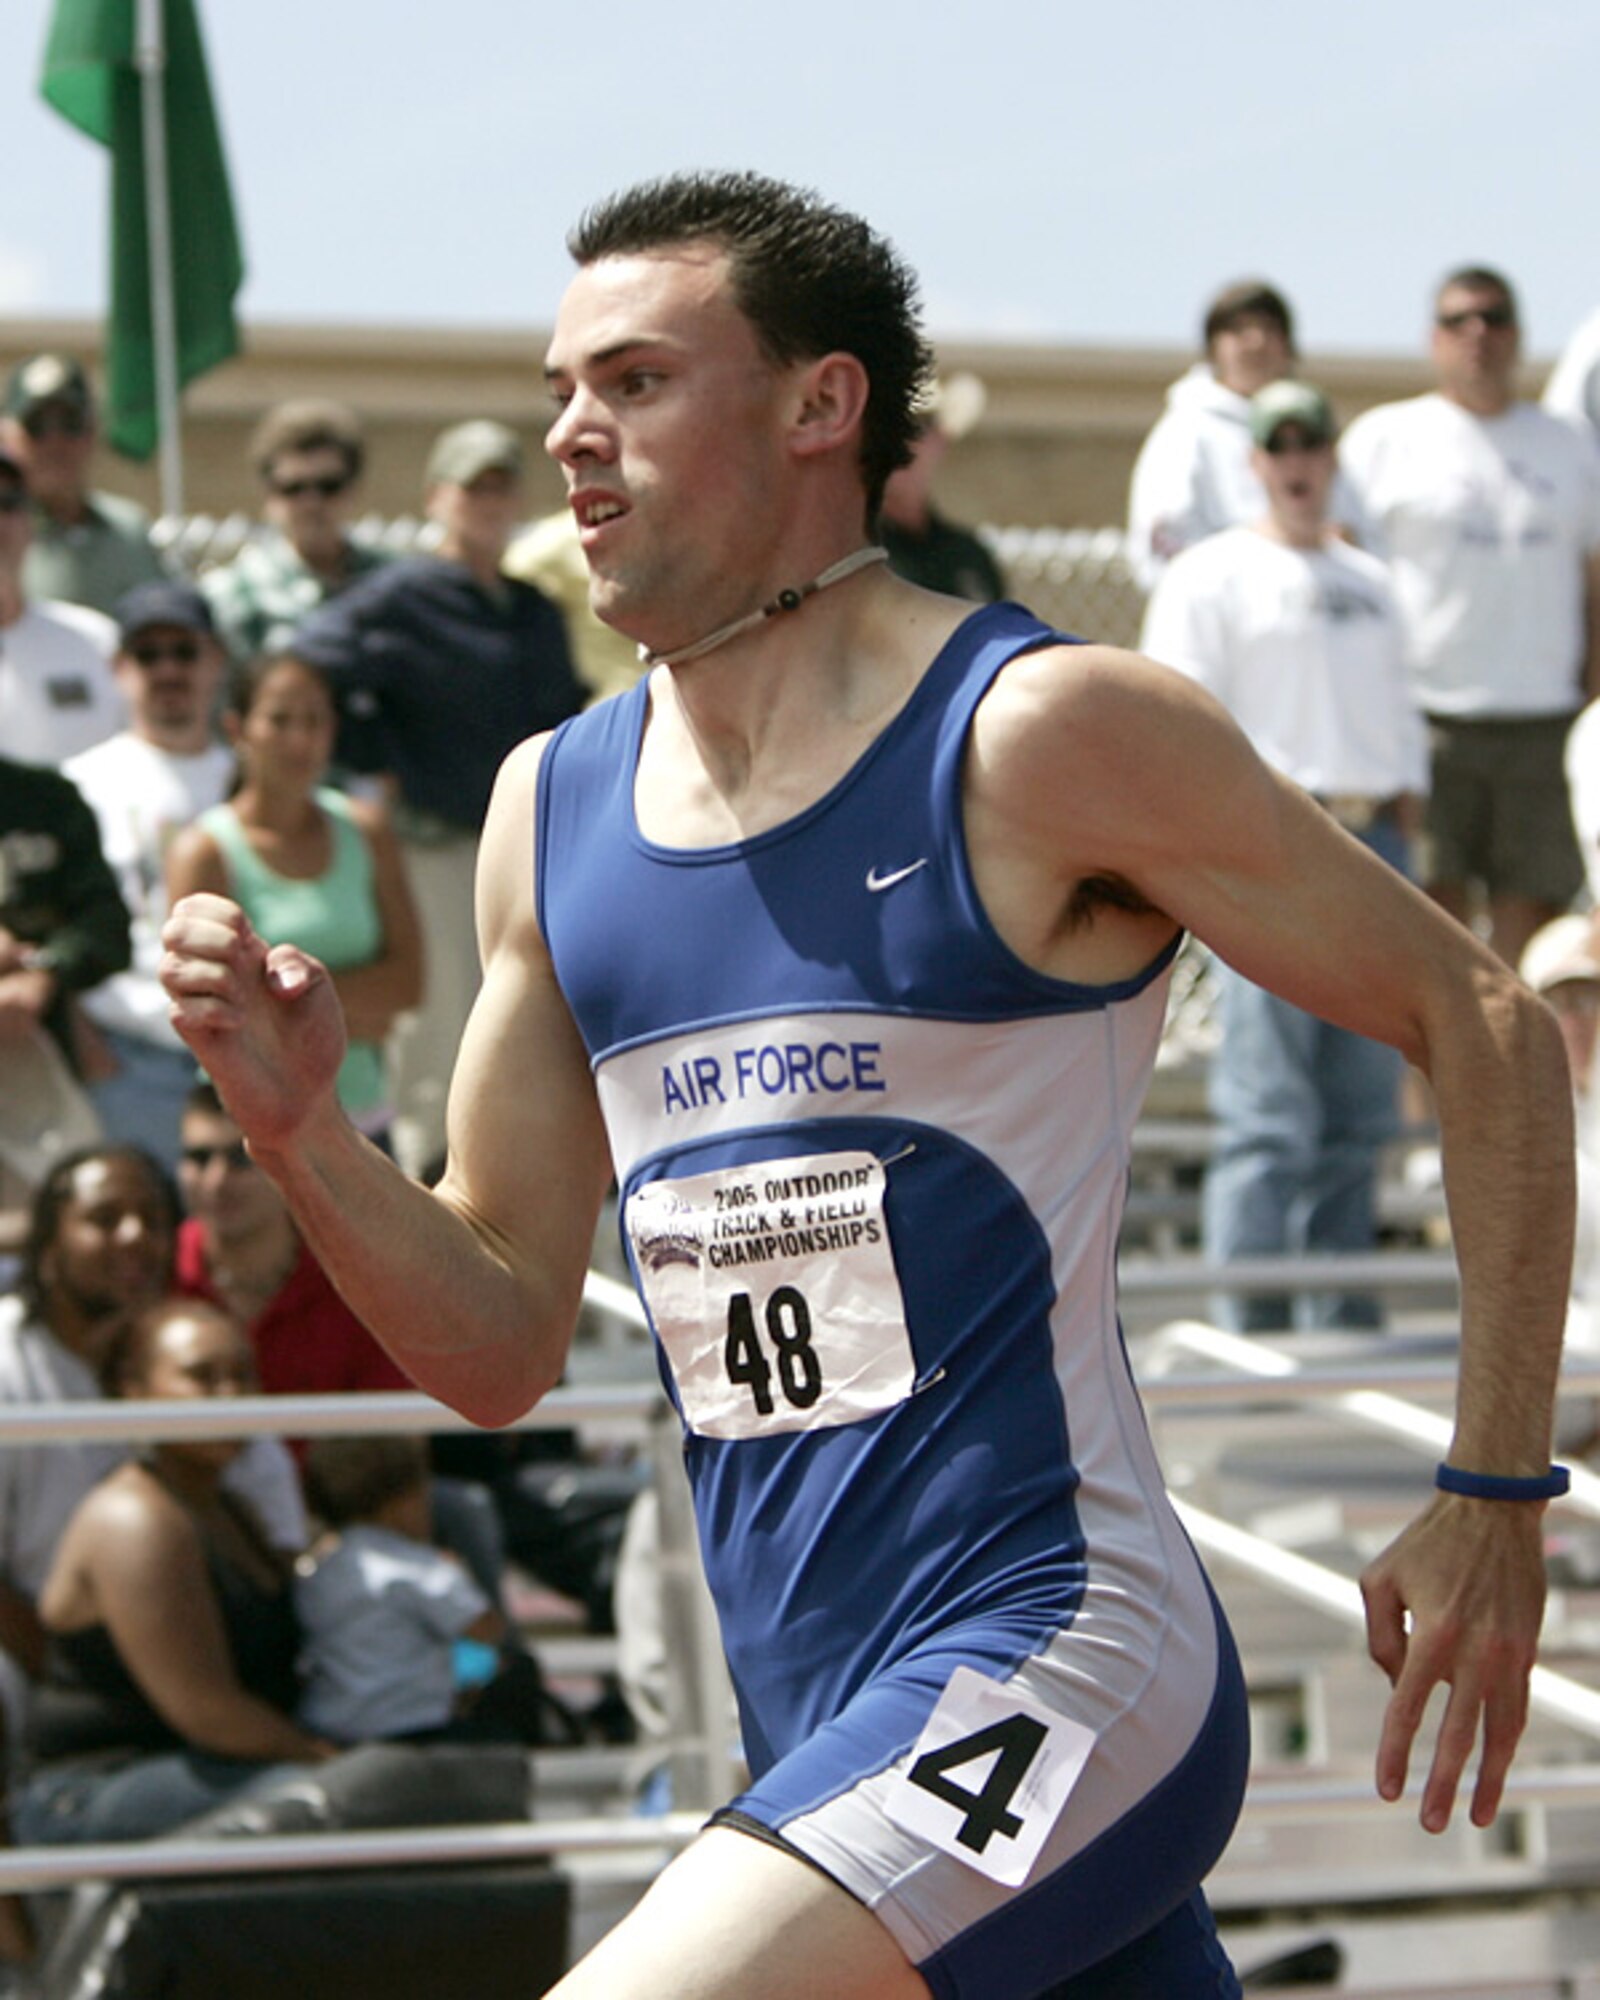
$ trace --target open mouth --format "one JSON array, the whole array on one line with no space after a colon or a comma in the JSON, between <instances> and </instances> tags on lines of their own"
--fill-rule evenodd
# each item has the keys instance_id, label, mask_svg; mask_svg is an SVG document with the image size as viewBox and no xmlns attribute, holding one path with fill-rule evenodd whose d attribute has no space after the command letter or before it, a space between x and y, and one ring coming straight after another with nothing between
<instances>
[{"instance_id":1,"label":"open mouth","mask_svg":"<svg viewBox=\"0 0 1600 2000\"><path fill-rule=\"evenodd\" d=\"M621 517L628 511L624 503L607 494L575 495L571 504L580 529L595 529Z\"/></svg>"}]
</instances>

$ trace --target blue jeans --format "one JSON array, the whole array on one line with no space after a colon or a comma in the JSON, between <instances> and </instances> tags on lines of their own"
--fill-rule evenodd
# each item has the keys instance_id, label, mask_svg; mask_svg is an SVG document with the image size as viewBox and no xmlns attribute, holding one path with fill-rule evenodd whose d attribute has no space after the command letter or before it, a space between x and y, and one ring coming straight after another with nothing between
<instances>
[{"instance_id":1,"label":"blue jeans","mask_svg":"<svg viewBox=\"0 0 1600 2000\"><path fill-rule=\"evenodd\" d=\"M112 1075L89 1085L89 1094L109 1141L141 1146L155 1156L169 1175L176 1175L180 1150L179 1126L184 1103L202 1073L192 1053L184 1047L173 1048L102 1028L101 1034L118 1067Z\"/></svg>"},{"instance_id":2,"label":"blue jeans","mask_svg":"<svg viewBox=\"0 0 1600 2000\"><path fill-rule=\"evenodd\" d=\"M120 1765L86 1761L44 1767L27 1782L13 1810L14 1837L25 1846L111 1842L159 1837L222 1805L278 1783L306 1767L232 1759L186 1750L140 1756Z\"/></svg>"},{"instance_id":3,"label":"blue jeans","mask_svg":"<svg viewBox=\"0 0 1600 2000\"><path fill-rule=\"evenodd\" d=\"M1374 1201L1378 1153L1397 1129L1397 1100L1403 1065L1397 1050L1330 1025L1265 991L1217 963L1222 1035L1209 1079L1210 1104L1220 1130L1203 1197L1204 1247L1214 1261L1270 1255L1370 1251L1375 1241ZM1373 1327L1383 1323L1379 1303L1365 1294L1222 1295L1212 1304L1217 1323L1240 1332L1315 1326ZM1379 857L1404 870L1404 842L1396 829L1379 824L1362 839Z\"/></svg>"}]
</instances>

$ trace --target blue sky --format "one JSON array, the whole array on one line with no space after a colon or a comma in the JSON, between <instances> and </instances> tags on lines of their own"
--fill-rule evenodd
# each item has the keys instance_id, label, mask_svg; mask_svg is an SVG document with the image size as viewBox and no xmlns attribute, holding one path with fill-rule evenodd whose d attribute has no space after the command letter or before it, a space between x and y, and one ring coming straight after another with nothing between
<instances>
[{"instance_id":1,"label":"blue sky","mask_svg":"<svg viewBox=\"0 0 1600 2000\"><path fill-rule=\"evenodd\" d=\"M576 211L610 188L675 166L747 165L815 185L884 227L920 270L934 333L1109 345L1187 344L1204 297L1226 278L1259 271L1289 291L1309 350L1412 350L1422 338L1427 290L1440 271L1464 260L1503 265L1522 291L1530 352L1547 356L1600 300L1594 89L1600 70L1600 9L1587 0L1525 0L1518 7L1403 0L1298 8L1219 0L1204 8L976 0L763 0L732 10L721 0L615 0L590 10L517 0L270 0L201 0L250 268L242 309L255 320L518 326L547 325L567 276L561 236ZM49 0L6 0L0 11L0 120L10 157L0 184L0 313L99 313L104 299L106 176L103 156L44 107L35 93Z\"/></svg>"}]
</instances>

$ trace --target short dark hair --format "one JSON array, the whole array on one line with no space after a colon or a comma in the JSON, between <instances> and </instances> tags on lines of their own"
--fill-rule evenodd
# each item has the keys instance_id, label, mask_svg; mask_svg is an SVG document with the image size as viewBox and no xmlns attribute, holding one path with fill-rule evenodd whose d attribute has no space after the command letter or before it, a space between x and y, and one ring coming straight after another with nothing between
<instances>
[{"instance_id":1,"label":"short dark hair","mask_svg":"<svg viewBox=\"0 0 1600 2000\"><path fill-rule=\"evenodd\" d=\"M281 646L240 661L229 670L226 699L228 709L241 719L249 715L267 679L279 667L291 662L324 688L336 708L337 698L333 677L325 667L289 646Z\"/></svg>"},{"instance_id":2,"label":"short dark hair","mask_svg":"<svg viewBox=\"0 0 1600 2000\"><path fill-rule=\"evenodd\" d=\"M308 1445L303 1465L303 1476L308 1499L314 1512L335 1528L368 1519L389 1501L422 1485L429 1477L430 1463L427 1445L421 1438L369 1433L360 1437L319 1437Z\"/></svg>"},{"instance_id":3,"label":"short dark hair","mask_svg":"<svg viewBox=\"0 0 1600 2000\"><path fill-rule=\"evenodd\" d=\"M1469 265L1455 268L1440 280L1433 293L1433 304L1436 310L1446 291L1457 288L1475 291L1493 291L1502 295L1511 308L1514 320L1520 320L1516 293L1510 281L1492 267Z\"/></svg>"},{"instance_id":4,"label":"short dark hair","mask_svg":"<svg viewBox=\"0 0 1600 2000\"><path fill-rule=\"evenodd\" d=\"M875 515L888 476L910 460L921 423L934 358L921 330L917 280L892 246L860 218L824 202L816 193L749 172L673 174L612 195L586 212L568 236L568 249L578 265L698 242L712 242L728 256L734 296L769 359L780 367L840 350L862 363L870 385L859 453L869 516Z\"/></svg>"},{"instance_id":5,"label":"short dark hair","mask_svg":"<svg viewBox=\"0 0 1600 2000\"><path fill-rule=\"evenodd\" d=\"M223 1103L214 1083L207 1077L203 1076L191 1086L185 1097L182 1108L183 1115L194 1113L227 1117L231 1119L232 1115Z\"/></svg>"},{"instance_id":6,"label":"short dark hair","mask_svg":"<svg viewBox=\"0 0 1600 2000\"><path fill-rule=\"evenodd\" d=\"M30 1319L40 1317L44 1308L42 1265L45 1255L55 1243L63 1211L73 1197L73 1184L79 1170L90 1163L127 1160L143 1171L165 1207L169 1229L175 1233L182 1213L176 1187L158 1160L142 1147L124 1142L83 1146L65 1155L54 1164L34 1192L27 1235L21 1253L21 1270L17 1290Z\"/></svg>"},{"instance_id":7,"label":"short dark hair","mask_svg":"<svg viewBox=\"0 0 1600 2000\"><path fill-rule=\"evenodd\" d=\"M146 1366L162 1331L175 1319L201 1319L219 1322L241 1334L240 1322L222 1305L195 1295L171 1293L120 1315L99 1367L100 1384L108 1398L125 1399L129 1380Z\"/></svg>"},{"instance_id":8,"label":"short dark hair","mask_svg":"<svg viewBox=\"0 0 1600 2000\"><path fill-rule=\"evenodd\" d=\"M330 400L302 399L279 404L267 412L253 432L249 446L250 460L261 479L269 479L276 456L287 451L336 450L342 454L350 480L360 477L365 461L365 443L359 418L347 406Z\"/></svg>"},{"instance_id":9,"label":"short dark hair","mask_svg":"<svg viewBox=\"0 0 1600 2000\"><path fill-rule=\"evenodd\" d=\"M1293 312L1285 296L1272 284L1260 278L1247 278L1230 283L1217 293L1208 305L1203 322L1203 344L1209 354L1217 335L1231 330L1241 318L1252 316L1266 318L1277 325L1292 355L1296 351Z\"/></svg>"}]
</instances>

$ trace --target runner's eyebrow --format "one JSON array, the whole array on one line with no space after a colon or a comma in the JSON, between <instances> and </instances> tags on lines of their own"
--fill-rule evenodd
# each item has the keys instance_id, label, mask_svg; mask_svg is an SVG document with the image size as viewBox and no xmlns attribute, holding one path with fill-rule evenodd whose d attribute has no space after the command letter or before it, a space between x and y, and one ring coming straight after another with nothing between
<instances>
[{"instance_id":1,"label":"runner's eyebrow","mask_svg":"<svg viewBox=\"0 0 1600 2000\"><path fill-rule=\"evenodd\" d=\"M590 353L582 364L592 367L608 365L633 354L665 347L667 343L658 337L631 337ZM572 374L572 368L547 362L543 372L547 382Z\"/></svg>"}]
</instances>

